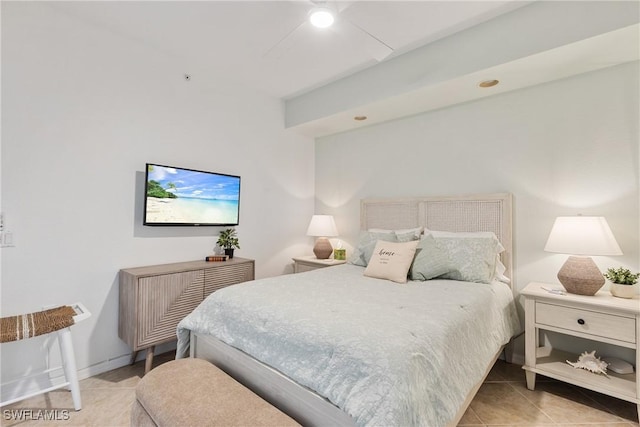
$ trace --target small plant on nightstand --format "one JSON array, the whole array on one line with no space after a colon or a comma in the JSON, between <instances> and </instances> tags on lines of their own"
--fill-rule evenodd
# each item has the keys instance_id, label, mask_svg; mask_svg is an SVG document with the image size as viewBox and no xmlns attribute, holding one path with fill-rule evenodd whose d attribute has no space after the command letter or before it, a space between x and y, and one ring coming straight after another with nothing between
<instances>
[{"instance_id":1,"label":"small plant on nightstand","mask_svg":"<svg viewBox=\"0 0 640 427\"><path fill-rule=\"evenodd\" d=\"M610 267L603 276L611 282L610 291L614 296L625 298L632 298L634 294L634 285L637 283L640 273L631 273L631 271L622 267L615 269Z\"/></svg>"},{"instance_id":2,"label":"small plant on nightstand","mask_svg":"<svg viewBox=\"0 0 640 427\"><path fill-rule=\"evenodd\" d=\"M225 253L229 258L233 258L234 247L240 249L239 242L236 232L235 228L229 228L220 232L218 237L217 244L219 247L224 249Z\"/></svg>"}]
</instances>

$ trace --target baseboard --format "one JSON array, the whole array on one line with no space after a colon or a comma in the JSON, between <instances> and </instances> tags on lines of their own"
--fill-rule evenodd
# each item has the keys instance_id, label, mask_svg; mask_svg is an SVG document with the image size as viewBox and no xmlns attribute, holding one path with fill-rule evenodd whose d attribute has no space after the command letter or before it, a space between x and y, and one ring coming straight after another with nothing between
<instances>
[{"instance_id":1,"label":"baseboard","mask_svg":"<svg viewBox=\"0 0 640 427\"><path fill-rule=\"evenodd\" d=\"M5 402L13 400L17 398L35 393L40 390L60 385L66 382L63 372L62 366L58 366L35 374L28 375L0 384L0 402ZM130 363L131 354L130 353L100 362L91 366L84 368L78 370L78 378L81 380L101 374L127 365ZM175 342L156 347L156 356L175 349ZM141 351L135 361L144 360L146 356L145 352Z\"/></svg>"},{"instance_id":2,"label":"baseboard","mask_svg":"<svg viewBox=\"0 0 640 427\"><path fill-rule=\"evenodd\" d=\"M1 390L0 399L1 402L11 401L17 398L35 393L39 390L61 385L66 382L63 371L62 366L58 366L42 372L26 376L4 383L0 385ZM105 372L125 366L130 362L130 355L124 355L119 357L101 362L92 366L78 370L78 376L79 380L85 379Z\"/></svg>"},{"instance_id":3,"label":"baseboard","mask_svg":"<svg viewBox=\"0 0 640 427\"><path fill-rule=\"evenodd\" d=\"M517 353L513 353L511 363L513 364L520 365L524 365L524 363L525 359L523 354Z\"/></svg>"}]
</instances>

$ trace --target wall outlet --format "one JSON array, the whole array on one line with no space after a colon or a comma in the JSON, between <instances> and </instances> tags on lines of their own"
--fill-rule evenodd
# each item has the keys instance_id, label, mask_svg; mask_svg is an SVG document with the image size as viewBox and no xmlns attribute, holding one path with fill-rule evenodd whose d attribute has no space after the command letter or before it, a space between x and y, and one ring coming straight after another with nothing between
<instances>
[{"instance_id":1,"label":"wall outlet","mask_svg":"<svg viewBox=\"0 0 640 427\"><path fill-rule=\"evenodd\" d=\"M14 237L12 232L8 231L1 231L0 234L0 247L14 247Z\"/></svg>"}]
</instances>

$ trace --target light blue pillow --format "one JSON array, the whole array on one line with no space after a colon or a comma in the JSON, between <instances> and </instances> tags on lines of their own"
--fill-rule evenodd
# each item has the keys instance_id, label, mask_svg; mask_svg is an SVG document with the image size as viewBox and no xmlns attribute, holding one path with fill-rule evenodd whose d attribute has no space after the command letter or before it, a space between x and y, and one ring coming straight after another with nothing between
<instances>
[{"instance_id":1,"label":"light blue pillow","mask_svg":"<svg viewBox=\"0 0 640 427\"><path fill-rule=\"evenodd\" d=\"M435 238L431 235L425 235L420 241L416 249L416 254L411 267L409 274L410 279L423 281L432 279L437 277L452 272L453 268L447 251L439 245Z\"/></svg>"},{"instance_id":2,"label":"light blue pillow","mask_svg":"<svg viewBox=\"0 0 640 427\"><path fill-rule=\"evenodd\" d=\"M497 255L502 248L495 235L493 238L473 237L436 237L435 240L448 254L452 271L444 274L440 278L482 283L491 283L495 273Z\"/></svg>"},{"instance_id":3,"label":"light blue pillow","mask_svg":"<svg viewBox=\"0 0 640 427\"><path fill-rule=\"evenodd\" d=\"M397 242L398 240L394 232L377 232L361 231L359 237L358 244L348 262L352 264L366 267L373 253L377 241L380 240L391 242Z\"/></svg>"},{"instance_id":4,"label":"light blue pillow","mask_svg":"<svg viewBox=\"0 0 640 427\"><path fill-rule=\"evenodd\" d=\"M387 233L394 232L399 242L405 242L417 240L421 238L424 228L421 226L419 227L404 229L393 230L389 229L385 229L371 228L366 231L372 232L381 233Z\"/></svg>"},{"instance_id":5,"label":"light blue pillow","mask_svg":"<svg viewBox=\"0 0 640 427\"><path fill-rule=\"evenodd\" d=\"M395 231L394 233L396 236L398 242L406 242L418 240L420 239L420 234L418 234L414 231L413 230L409 230L405 232L403 232Z\"/></svg>"}]
</instances>

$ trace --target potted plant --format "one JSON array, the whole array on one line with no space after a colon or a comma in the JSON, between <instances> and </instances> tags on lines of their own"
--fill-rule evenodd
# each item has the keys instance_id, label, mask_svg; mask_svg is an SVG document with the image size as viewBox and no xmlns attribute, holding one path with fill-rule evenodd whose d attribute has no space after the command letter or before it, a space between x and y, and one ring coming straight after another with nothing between
<instances>
[{"instance_id":1,"label":"potted plant","mask_svg":"<svg viewBox=\"0 0 640 427\"><path fill-rule=\"evenodd\" d=\"M234 248L240 249L239 242L236 232L235 228L228 228L228 229L220 231L217 242L217 244L219 247L224 249L225 255L229 255L229 258L233 258Z\"/></svg>"},{"instance_id":2,"label":"potted plant","mask_svg":"<svg viewBox=\"0 0 640 427\"><path fill-rule=\"evenodd\" d=\"M634 292L634 285L637 283L640 273L631 273L630 270L621 267L616 269L609 268L603 276L611 282L610 289L611 294L617 297L626 298L633 298Z\"/></svg>"}]
</instances>

